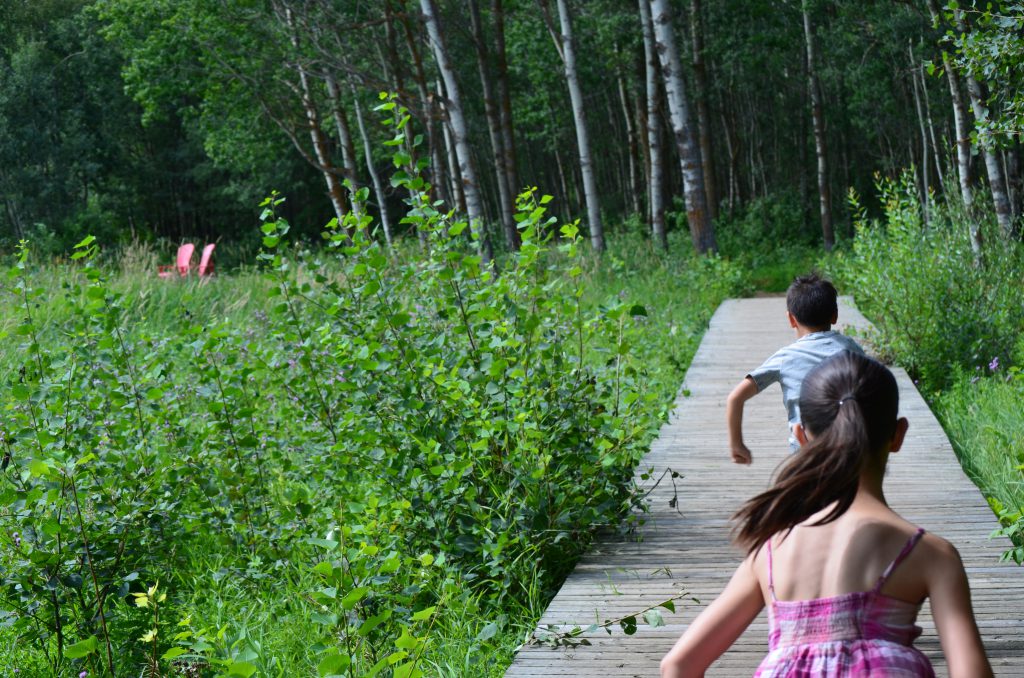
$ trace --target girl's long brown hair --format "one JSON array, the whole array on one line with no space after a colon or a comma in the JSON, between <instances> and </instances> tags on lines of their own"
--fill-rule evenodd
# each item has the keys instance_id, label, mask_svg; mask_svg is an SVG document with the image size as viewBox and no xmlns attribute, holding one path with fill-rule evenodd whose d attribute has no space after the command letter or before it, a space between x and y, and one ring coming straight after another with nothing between
<instances>
[{"instance_id":1,"label":"girl's long brown hair","mask_svg":"<svg viewBox=\"0 0 1024 678\"><path fill-rule=\"evenodd\" d=\"M843 351L814 368L806 377L801 388L800 409L803 426L812 439L787 461L780 469L773 487L747 501L733 517L737 522L734 532L736 541L752 553L776 533L788 530L832 504L832 508L816 525L832 522L846 512L856 495L862 470L874 456L883 453L895 431L898 408L898 390L895 378L884 365L864 355Z\"/></svg>"}]
</instances>

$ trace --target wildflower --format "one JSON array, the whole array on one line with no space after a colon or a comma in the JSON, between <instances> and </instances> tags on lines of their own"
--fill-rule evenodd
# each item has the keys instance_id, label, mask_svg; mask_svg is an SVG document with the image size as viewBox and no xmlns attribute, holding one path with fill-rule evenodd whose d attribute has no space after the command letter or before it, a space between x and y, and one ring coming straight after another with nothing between
<instances>
[{"instance_id":1,"label":"wildflower","mask_svg":"<svg viewBox=\"0 0 1024 678\"><path fill-rule=\"evenodd\" d=\"M971 384L973 385L977 383L980 379L980 377L978 376L973 376L970 381Z\"/></svg>"},{"instance_id":2,"label":"wildflower","mask_svg":"<svg viewBox=\"0 0 1024 678\"><path fill-rule=\"evenodd\" d=\"M21 547L21 537L19 533L14 531L13 536L14 543L17 549Z\"/></svg>"},{"instance_id":3,"label":"wildflower","mask_svg":"<svg viewBox=\"0 0 1024 678\"><path fill-rule=\"evenodd\" d=\"M88 670L83 670L78 674L78 678L87 678L88 674Z\"/></svg>"},{"instance_id":4,"label":"wildflower","mask_svg":"<svg viewBox=\"0 0 1024 678\"><path fill-rule=\"evenodd\" d=\"M991 372L996 372L999 368L999 361L998 357L994 357L988 366Z\"/></svg>"}]
</instances>

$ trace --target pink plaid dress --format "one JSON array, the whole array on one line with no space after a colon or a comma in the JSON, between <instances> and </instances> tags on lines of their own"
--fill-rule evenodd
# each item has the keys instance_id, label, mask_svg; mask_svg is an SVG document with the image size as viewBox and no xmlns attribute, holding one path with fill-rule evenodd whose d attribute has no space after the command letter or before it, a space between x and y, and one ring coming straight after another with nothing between
<instances>
[{"instance_id":1,"label":"pink plaid dress","mask_svg":"<svg viewBox=\"0 0 1024 678\"><path fill-rule=\"evenodd\" d=\"M920 606L892 598L881 593L881 589L893 570L910 552L925 532L920 528L885 571L872 590L804 601L780 601L776 599L772 571L771 543L767 544L769 587L771 598L769 613L770 630L769 641L770 651L758 668L754 678L826 678L830 677L915 678L936 676L926 656L911 645L922 629L915 624Z\"/></svg>"}]
</instances>

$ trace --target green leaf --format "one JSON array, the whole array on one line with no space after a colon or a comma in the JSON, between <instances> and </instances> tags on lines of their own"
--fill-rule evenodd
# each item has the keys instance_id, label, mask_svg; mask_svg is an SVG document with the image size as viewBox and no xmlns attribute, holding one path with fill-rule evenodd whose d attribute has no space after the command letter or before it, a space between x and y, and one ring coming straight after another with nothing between
<instances>
[{"instance_id":1,"label":"green leaf","mask_svg":"<svg viewBox=\"0 0 1024 678\"><path fill-rule=\"evenodd\" d=\"M342 607L346 610L352 610L366 595L370 591L369 587L361 586L352 590L341 599Z\"/></svg>"},{"instance_id":2,"label":"green leaf","mask_svg":"<svg viewBox=\"0 0 1024 678\"><path fill-rule=\"evenodd\" d=\"M412 650L416 648L419 643L418 639L410 634L408 628L403 628L402 632L399 638L395 641L395 645L399 648L405 650Z\"/></svg>"},{"instance_id":3,"label":"green leaf","mask_svg":"<svg viewBox=\"0 0 1024 678\"><path fill-rule=\"evenodd\" d=\"M65 648L64 653L67 658L75 659L85 657L96 651L99 646L99 642L97 636L92 636L84 640L69 646Z\"/></svg>"},{"instance_id":4,"label":"green leaf","mask_svg":"<svg viewBox=\"0 0 1024 678\"><path fill-rule=\"evenodd\" d=\"M227 676L241 678L249 678L255 674L258 670L256 666L248 662L233 662L227 669Z\"/></svg>"},{"instance_id":5,"label":"green leaf","mask_svg":"<svg viewBox=\"0 0 1024 678\"><path fill-rule=\"evenodd\" d=\"M28 400L31 394L31 390L23 383L16 383L11 388L11 392L14 398L21 401Z\"/></svg>"},{"instance_id":6,"label":"green leaf","mask_svg":"<svg viewBox=\"0 0 1024 678\"><path fill-rule=\"evenodd\" d=\"M432 607L425 608L417 612L412 615L412 621L422 621L428 619L433 615L436 610L436 606L430 606Z\"/></svg>"},{"instance_id":7,"label":"green leaf","mask_svg":"<svg viewBox=\"0 0 1024 678\"><path fill-rule=\"evenodd\" d=\"M672 600L668 600L660 604L660 606L668 610L674 614L676 610L674 602Z\"/></svg>"},{"instance_id":8,"label":"green leaf","mask_svg":"<svg viewBox=\"0 0 1024 678\"><path fill-rule=\"evenodd\" d=\"M188 652L185 648L181 647L172 647L163 654L161 658L168 661L172 660L187 653Z\"/></svg>"},{"instance_id":9,"label":"green leaf","mask_svg":"<svg viewBox=\"0 0 1024 678\"><path fill-rule=\"evenodd\" d=\"M351 661L348 655L340 654L334 654L326 657L320 661L317 667L318 675L322 677L334 675L342 674L347 670L351 663Z\"/></svg>"},{"instance_id":10,"label":"green leaf","mask_svg":"<svg viewBox=\"0 0 1024 678\"><path fill-rule=\"evenodd\" d=\"M364 637L368 635L382 623L390 618L392 614L391 610L384 610L384 611L365 620L360 626L357 632L359 636Z\"/></svg>"},{"instance_id":11,"label":"green leaf","mask_svg":"<svg viewBox=\"0 0 1024 678\"><path fill-rule=\"evenodd\" d=\"M637 621L635 616L629 616L620 621L620 625L623 631L627 635L632 635L636 633L637 629Z\"/></svg>"},{"instance_id":12,"label":"green leaf","mask_svg":"<svg viewBox=\"0 0 1024 678\"><path fill-rule=\"evenodd\" d=\"M50 467L43 461L38 459L34 459L29 462L29 471L34 476L40 477L47 476L50 471Z\"/></svg>"},{"instance_id":13,"label":"green leaf","mask_svg":"<svg viewBox=\"0 0 1024 678\"><path fill-rule=\"evenodd\" d=\"M416 662L409 662L396 666L393 670L393 678L421 678L424 674L417 666Z\"/></svg>"},{"instance_id":14,"label":"green leaf","mask_svg":"<svg viewBox=\"0 0 1024 678\"><path fill-rule=\"evenodd\" d=\"M333 550L338 547L339 541L317 538L311 538L306 540L306 542L312 545L319 546L328 550Z\"/></svg>"},{"instance_id":15,"label":"green leaf","mask_svg":"<svg viewBox=\"0 0 1024 678\"><path fill-rule=\"evenodd\" d=\"M659 610L653 609L644 613L644 618L648 625L653 628L657 628L666 625Z\"/></svg>"},{"instance_id":16,"label":"green leaf","mask_svg":"<svg viewBox=\"0 0 1024 678\"><path fill-rule=\"evenodd\" d=\"M488 640L495 636L498 630L498 626L496 622L490 622L485 625L477 635L474 641L480 642Z\"/></svg>"}]
</instances>

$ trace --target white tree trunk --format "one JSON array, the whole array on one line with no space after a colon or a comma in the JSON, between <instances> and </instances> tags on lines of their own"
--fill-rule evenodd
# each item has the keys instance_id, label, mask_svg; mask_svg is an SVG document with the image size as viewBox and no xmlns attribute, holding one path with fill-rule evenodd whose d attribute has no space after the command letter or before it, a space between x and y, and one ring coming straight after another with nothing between
<instances>
[{"instance_id":1,"label":"white tree trunk","mask_svg":"<svg viewBox=\"0 0 1024 678\"><path fill-rule=\"evenodd\" d=\"M695 249L701 254L717 250L713 227L707 208L702 160L693 125L681 70L681 63L677 47L668 0L650 0L655 39L664 81L674 135L679 154L684 186L684 194L690 231Z\"/></svg>"},{"instance_id":2,"label":"white tree trunk","mask_svg":"<svg viewBox=\"0 0 1024 678\"><path fill-rule=\"evenodd\" d=\"M655 45L649 0L638 0L642 29L645 59L648 149L649 181L649 213L653 240L663 249L667 249L667 239L665 230L663 184L664 151L661 141L662 134L658 80L658 57Z\"/></svg>"},{"instance_id":3,"label":"white tree trunk","mask_svg":"<svg viewBox=\"0 0 1024 678\"><path fill-rule=\"evenodd\" d=\"M962 96L959 78L949 55L943 49L942 56L944 70L947 76L953 108L956 137L958 176L962 202L969 217L969 226L972 251L976 259L981 260L983 245L981 231L972 209L973 195L970 172L971 157L970 122L967 109ZM936 0L928 0L928 8L933 22L938 26L941 21L941 14Z\"/></svg>"},{"instance_id":4,"label":"white tree trunk","mask_svg":"<svg viewBox=\"0 0 1024 678\"><path fill-rule=\"evenodd\" d=\"M573 112L584 192L587 209L590 238L593 249L597 252L604 252L605 245L596 180L590 150L589 137L587 132L583 94L579 83L576 65L575 48L572 32L571 20L566 0L557 0L560 23L560 42L561 54Z\"/></svg>"},{"instance_id":5,"label":"white tree trunk","mask_svg":"<svg viewBox=\"0 0 1024 678\"><path fill-rule=\"evenodd\" d=\"M325 79L333 110L333 115L342 153L342 159L346 177L350 185L349 190L353 211L357 217L362 216L363 210L357 199L357 193L359 188L358 175L353 141L347 116L343 107L339 87L333 75L328 75Z\"/></svg>"},{"instance_id":6,"label":"white tree trunk","mask_svg":"<svg viewBox=\"0 0 1024 678\"><path fill-rule=\"evenodd\" d=\"M915 108L917 113L921 138L921 197L923 222L926 227L929 225L931 213L929 182L929 149L927 127L917 75L917 64L911 44L908 48L910 57L912 86L914 96Z\"/></svg>"},{"instance_id":7,"label":"white tree trunk","mask_svg":"<svg viewBox=\"0 0 1024 678\"><path fill-rule=\"evenodd\" d=\"M1004 236L1008 238L1014 236L1014 227L1010 204L1007 194L1005 176L996 149L989 143L982 139L980 144L989 180L997 221ZM969 75L965 78L973 112L976 120L980 120L988 116L985 107L985 95L982 85L973 76Z\"/></svg>"},{"instance_id":8,"label":"white tree trunk","mask_svg":"<svg viewBox=\"0 0 1024 678\"><path fill-rule=\"evenodd\" d=\"M291 9L285 9L285 17L292 44L295 49L297 61L296 69L299 76L301 91L301 100L306 115L308 128L318 164L328 189L328 194L340 225L347 212L342 185L338 178L329 154L326 139L321 126L320 117L312 96L308 74L300 62L298 34Z\"/></svg>"},{"instance_id":9,"label":"white tree trunk","mask_svg":"<svg viewBox=\"0 0 1024 678\"><path fill-rule=\"evenodd\" d=\"M828 173L828 160L826 135L821 87L816 68L817 55L813 29L806 0L802 5L809 93L811 102L813 130L814 134L817 160L820 215L824 245L827 252L834 246L834 236L831 209L831 196Z\"/></svg>"},{"instance_id":10,"label":"white tree trunk","mask_svg":"<svg viewBox=\"0 0 1024 678\"><path fill-rule=\"evenodd\" d=\"M446 107L448 114L461 177L462 186L466 199L466 208L471 231L477 236L480 255L485 263L491 260L492 252L484 220L483 208L479 192L479 186L473 166L468 137L468 128L464 117L460 91L453 67L450 62L447 50L439 24L434 0L419 0L424 17L432 49L439 69L444 80L447 97Z\"/></svg>"},{"instance_id":11,"label":"white tree trunk","mask_svg":"<svg viewBox=\"0 0 1024 678\"><path fill-rule=\"evenodd\" d=\"M385 201L385 195L382 183L373 161L372 154L372 145L368 134L356 91L352 86L353 100L357 123L363 143L365 160L379 208L380 216L385 239L388 247L392 247L392 233L390 219Z\"/></svg>"}]
</instances>

